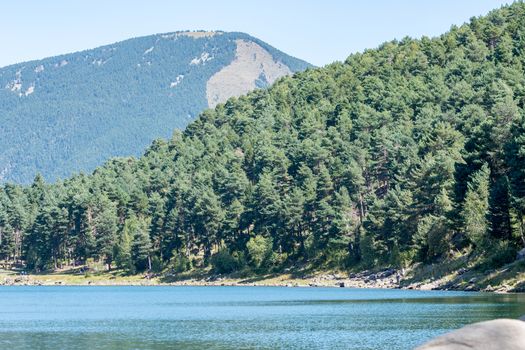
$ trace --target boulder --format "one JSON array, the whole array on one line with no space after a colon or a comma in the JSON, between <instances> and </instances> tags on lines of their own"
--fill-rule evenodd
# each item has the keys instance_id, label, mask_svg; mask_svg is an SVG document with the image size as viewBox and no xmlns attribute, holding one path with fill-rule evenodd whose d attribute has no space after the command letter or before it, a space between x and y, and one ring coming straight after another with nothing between
<instances>
[{"instance_id":1,"label":"boulder","mask_svg":"<svg viewBox=\"0 0 525 350\"><path fill-rule=\"evenodd\" d=\"M525 322L519 320L503 319L488 321L471 324L457 330L438 337L419 347L415 350L470 350L474 349L481 350L520 350L525 349Z\"/></svg>"},{"instance_id":2,"label":"boulder","mask_svg":"<svg viewBox=\"0 0 525 350\"><path fill-rule=\"evenodd\" d=\"M490 284L486 286L483 290L483 291L488 292L494 292L495 290L494 286L493 288Z\"/></svg>"},{"instance_id":3,"label":"boulder","mask_svg":"<svg viewBox=\"0 0 525 350\"><path fill-rule=\"evenodd\" d=\"M378 276L381 278L385 278L393 275L396 271L395 269L388 269L384 271Z\"/></svg>"},{"instance_id":4,"label":"boulder","mask_svg":"<svg viewBox=\"0 0 525 350\"><path fill-rule=\"evenodd\" d=\"M472 284L470 284L463 289L465 291L479 291L480 289L480 288Z\"/></svg>"},{"instance_id":5,"label":"boulder","mask_svg":"<svg viewBox=\"0 0 525 350\"><path fill-rule=\"evenodd\" d=\"M464 268L460 268L457 272L458 275L461 275L469 271L467 270L469 269Z\"/></svg>"}]
</instances>

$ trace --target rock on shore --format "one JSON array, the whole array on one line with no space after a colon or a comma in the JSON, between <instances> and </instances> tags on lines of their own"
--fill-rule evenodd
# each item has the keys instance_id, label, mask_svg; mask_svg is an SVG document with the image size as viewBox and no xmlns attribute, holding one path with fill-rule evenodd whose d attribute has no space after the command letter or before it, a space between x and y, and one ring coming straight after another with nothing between
<instances>
[{"instance_id":1,"label":"rock on shore","mask_svg":"<svg viewBox=\"0 0 525 350\"><path fill-rule=\"evenodd\" d=\"M503 319L488 321L471 324L460 329L438 337L419 347L415 350L470 350L474 349L481 350L521 350L525 349L525 322L519 320Z\"/></svg>"}]
</instances>

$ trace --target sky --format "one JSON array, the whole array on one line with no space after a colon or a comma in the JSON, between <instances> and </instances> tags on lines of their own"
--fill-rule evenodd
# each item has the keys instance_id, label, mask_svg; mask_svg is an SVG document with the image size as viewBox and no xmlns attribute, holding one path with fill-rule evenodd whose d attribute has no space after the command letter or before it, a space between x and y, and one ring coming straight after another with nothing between
<instances>
[{"instance_id":1,"label":"sky","mask_svg":"<svg viewBox=\"0 0 525 350\"><path fill-rule=\"evenodd\" d=\"M321 66L337 60L341 61L351 54L369 48L374 48L386 41L406 37L436 36L448 30L452 24L460 25L474 16L482 15L511 1L503 0L343 0L186 0L45 0L0 0L0 48L0 67L15 63L93 48L134 37L183 30L217 30L246 32L293 56L303 59L317 66Z\"/></svg>"}]
</instances>

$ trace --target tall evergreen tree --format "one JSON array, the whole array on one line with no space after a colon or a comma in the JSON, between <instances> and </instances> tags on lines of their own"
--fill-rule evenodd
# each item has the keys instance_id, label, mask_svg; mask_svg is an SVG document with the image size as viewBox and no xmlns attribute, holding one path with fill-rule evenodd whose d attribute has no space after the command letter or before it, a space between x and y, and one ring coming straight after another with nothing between
<instances>
[{"instance_id":1,"label":"tall evergreen tree","mask_svg":"<svg viewBox=\"0 0 525 350\"><path fill-rule=\"evenodd\" d=\"M487 164L483 164L482 168L473 174L469 183L467 193L463 202L462 215L465 233L471 242L479 247L483 247L487 242L489 230L489 223L488 218L489 210L490 180L490 170Z\"/></svg>"}]
</instances>

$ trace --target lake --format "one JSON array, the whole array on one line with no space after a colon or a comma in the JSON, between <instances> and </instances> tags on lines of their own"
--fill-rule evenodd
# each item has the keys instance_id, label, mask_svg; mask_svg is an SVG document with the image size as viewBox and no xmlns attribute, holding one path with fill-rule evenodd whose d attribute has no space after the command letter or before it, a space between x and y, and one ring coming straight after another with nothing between
<instances>
[{"instance_id":1,"label":"lake","mask_svg":"<svg viewBox=\"0 0 525 350\"><path fill-rule=\"evenodd\" d=\"M343 288L230 287L65 287L14 287L0 287L0 349L126 349L228 349L232 348L253 349L295 348L348 349L409 349L432 337L473 322L501 317L517 318L525 313L525 295L504 295L458 292L391 290L370 290Z\"/></svg>"}]
</instances>

